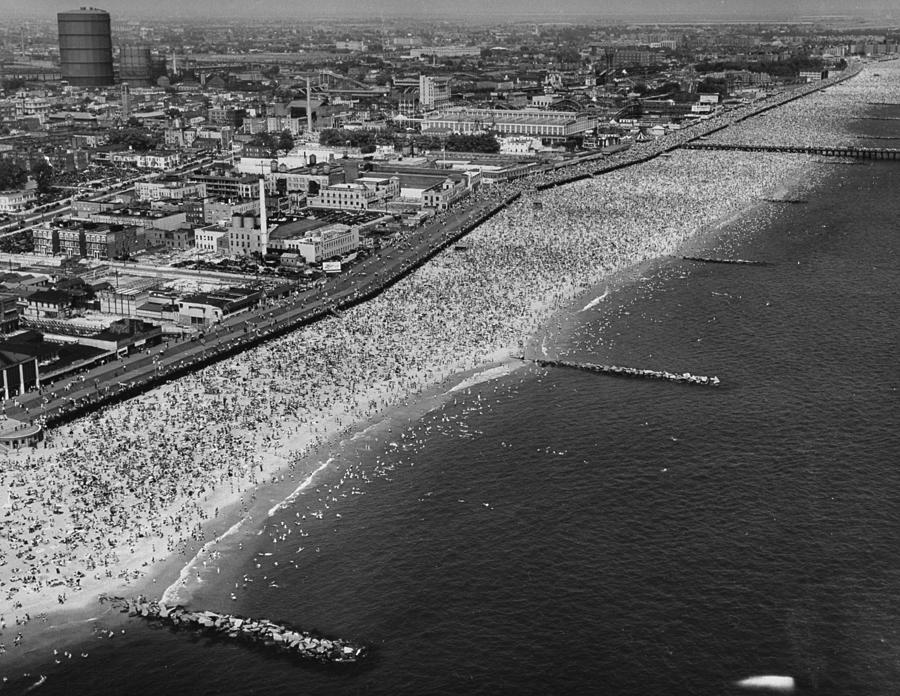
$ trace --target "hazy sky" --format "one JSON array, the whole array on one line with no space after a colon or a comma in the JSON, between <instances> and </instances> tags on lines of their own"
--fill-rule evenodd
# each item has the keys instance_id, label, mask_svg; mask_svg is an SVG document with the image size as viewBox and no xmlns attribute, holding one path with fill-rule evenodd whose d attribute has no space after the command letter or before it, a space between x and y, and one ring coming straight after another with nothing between
<instances>
[{"instance_id":1,"label":"hazy sky","mask_svg":"<svg viewBox=\"0 0 900 696\"><path fill-rule=\"evenodd\" d=\"M22 13L52 16L58 11L73 9L83 5L94 5L120 16L143 16L188 15L224 18L239 16L302 16L333 14L349 16L410 15L429 16L438 13L444 16L508 15L510 19L532 15L542 15L548 18L575 14L596 16L625 15L651 16L662 20L679 15L702 15L717 19L728 17L781 18L791 14L804 15L838 14L845 15L897 12L898 0L551 0L449 0L308 0L93 0L0 0L0 7L9 6Z\"/></svg>"}]
</instances>

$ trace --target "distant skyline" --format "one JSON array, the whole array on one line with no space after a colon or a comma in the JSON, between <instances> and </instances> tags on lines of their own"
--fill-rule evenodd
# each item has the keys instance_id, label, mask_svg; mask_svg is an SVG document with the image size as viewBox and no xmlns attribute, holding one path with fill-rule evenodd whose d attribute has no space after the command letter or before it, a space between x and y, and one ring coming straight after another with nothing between
<instances>
[{"instance_id":1,"label":"distant skyline","mask_svg":"<svg viewBox=\"0 0 900 696\"><path fill-rule=\"evenodd\" d=\"M92 5L107 10L113 15L162 19L166 17L207 17L211 19L333 16L369 18L382 16L394 16L475 18L479 17L545 20L569 17L630 17L673 21L680 17L723 19L757 19L831 15L868 16L900 15L896 0L572 0L557 0L549 4L544 0L461 0L438 7L428 0L329 0L325 3L306 0L163 0L97 0L93 2L58 0L8 0L15 14L54 16L57 12Z\"/></svg>"}]
</instances>

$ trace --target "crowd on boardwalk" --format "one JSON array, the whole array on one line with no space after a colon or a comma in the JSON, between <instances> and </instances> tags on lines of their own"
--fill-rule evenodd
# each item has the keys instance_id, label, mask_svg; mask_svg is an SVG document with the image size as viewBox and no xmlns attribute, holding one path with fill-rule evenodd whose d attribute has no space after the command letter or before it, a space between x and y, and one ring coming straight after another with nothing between
<instances>
[{"instance_id":1,"label":"crowd on boardwalk","mask_svg":"<svg viewBox=\"0 0 900 696\"><path fill-rule=\"evenodd\" d=\"M140 577L150 565L177 549L190 551L203 544L203 524L231 502L248 508L258 485L281 476L293 477L296 455L331 435L443 381L458 371L481 365L509 351L521 351L524 341L556 310L612 272L652 257L673 253L685 239L708 223L728 216L812 170L809 158L804 156L681 151L640 165L540 193L530 192L469 235L465 252L447 251L370 302L250 350L123 403L50 432L44 445L8 456L0 469L0 629L58 604ZM651 144L643 154L669 145Z\"/></svg>"},{"instance_id":2,"label":"crowd on boardwalk","mask_svg":"<svg viewBox=\"0 0 900 696\"><path fill-rule=\"evenodd\" d=\"M863 139L852 132L852 121L862 116L866 106L887 103L895 106L900 104L900 59L871 64L853 79L845 81L735 125L710 136L709 142L732 145L752 144L757 145L818 147L841 146L861 147ZM864 142L870 146L900 148L900 140L893 138L877 142Z\"/></svg>"}]
</instances>

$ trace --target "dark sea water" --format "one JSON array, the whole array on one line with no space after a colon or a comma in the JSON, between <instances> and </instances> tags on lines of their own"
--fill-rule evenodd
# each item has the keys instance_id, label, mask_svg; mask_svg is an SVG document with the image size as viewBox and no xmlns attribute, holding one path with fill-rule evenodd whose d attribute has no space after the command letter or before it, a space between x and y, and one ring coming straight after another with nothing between
<instances>
[{"instance_id":1,"label":"dark sea water","mask_svg":"<svg viewBox=\"0 0 900 696\"><path fill-rule=\"evenodd\" d=\"M34 668L48 678L33 694L617 694L739 694L734 681L761 673L793 676L800 694L893 695L900 689L900 449L897 349L900 325L900 163L851 165L832 164L829 181L802 205L786 206L767 228L744 219L741 236L716 243L709 252L771 262L765 266L705 265L673 260L572 318L553 352L568 359L720 376L719 389L606 377L578 371L530 367L455 395L425 418L359 437L338 452L320 482L270 520L265 534L243 540L253 559L196 599L201 607L279 620L373 645L371 657L356 666L321 667L131 622L126 636L88 644L89 658ZM25 690L32 678L6 685L11 694Z\"/></svg>"}]
</instances>

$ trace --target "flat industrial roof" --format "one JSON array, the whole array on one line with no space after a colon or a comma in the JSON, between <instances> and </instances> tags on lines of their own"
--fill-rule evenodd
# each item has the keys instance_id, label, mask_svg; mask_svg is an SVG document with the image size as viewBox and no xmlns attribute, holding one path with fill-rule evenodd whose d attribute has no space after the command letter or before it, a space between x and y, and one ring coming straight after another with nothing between
<instances>
[{"instance_id":1,"label":"flat industrial roof","mask_svg":"<svg viewBox=\"0 0 900 696\"><path fill-rule=\"evenodd\" d=\"M270 239L284 239L307 236L309 232L329 224L326 221L318 219L302 218L294 221L282 223L270 231L269 236Z\"/></svg>"}]
</instances>

